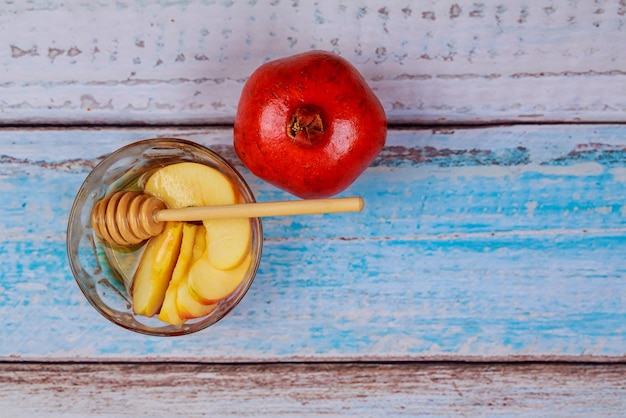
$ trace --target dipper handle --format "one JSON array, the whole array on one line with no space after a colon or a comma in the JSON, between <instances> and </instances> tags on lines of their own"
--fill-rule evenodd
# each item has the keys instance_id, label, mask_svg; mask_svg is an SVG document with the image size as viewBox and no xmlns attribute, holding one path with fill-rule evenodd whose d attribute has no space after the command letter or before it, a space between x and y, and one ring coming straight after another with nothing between
<instances>
[{"instance_id":1,"label":"dipper handle","mask_svg":"<svg viewBox=\"0 0 626 418\"><path fill-rule=\"evenodd\" d=\"M294 200L224 205L191 207L178 209L165 209L156 213L155 218L159 222L170 221L197 221L206 219L227 218L242 218L301 215L346 212L360 212L364 206L364 200L359 197L347 197L345 198L335 198L304 200Z\"/></svg>"},{"instance_id":2,"label":"dipper handle","mask_svg":"<svg viewBox=\"0 0 626 418\"><path fill-rule=\"evenodd\" d=\"M360 197L333 198L304 200L295 200L194 207L174 209L168 209L164 202L153 196L149 196L139 192L119 191L98 201L93 207L91 215L91 223L96 235L112 245L125 246L138 244L151 237L162 233L166 221L201 221L207 219L243 218L316 214L346 212L360 212L364 206L364 200Z\"/></svg>"}]
</instances>

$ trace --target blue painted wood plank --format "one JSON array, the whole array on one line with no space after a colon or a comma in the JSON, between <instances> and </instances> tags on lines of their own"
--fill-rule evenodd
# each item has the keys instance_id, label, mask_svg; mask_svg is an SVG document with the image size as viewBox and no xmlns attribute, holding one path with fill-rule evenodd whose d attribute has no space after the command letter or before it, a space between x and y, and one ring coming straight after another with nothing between
<instances>
[{"instance_id":1,"label":"blue painted wood plank","mask_svg":"<svg viewBox=\"0 0 626 418\"><path fill-rule=\"evenodd\" d=\"M45 251L26 244L5 247L5 251L21 254L30 261L2 262L3 271L12 273L12 280L3 279L2 313L4 320L0 352L7 357L71 359L75 357L120 359L147 357L228 361L234 360L339 359L509 359L623 357L626 344L626 317L623 300L626 288L623 282L624 269L614 270L606 266L621 264L623 249L622 238L588 238L572 242L569 236L556 246L553 240L487 240L479 252L474 248L482 242L418 242L380 241L366 246L357 240L319 244L317 255L309 242L268 243L259 275L243 303L224 321L203 333L178 339L159 339L134 335L111 325L91 310L72 281L62 260L64 243L49 242ZM391 263L401 264L403 269L392 269ZM303 251L311 258L302 262Z\"/></svg>"},{"instance_id":2,"label":"blue painted wood plank","mask_svg":"<svg viewBox=\"0 0 626 418\"><path fill-rule=\"evenodd\" d=\"M0 359L161 359L221 361L321 359L624 359L626 352L626 264L623 260L626 207L626 128L622 125L594 126L525 126L447 131L391 130L387 147L370 169L345 193L365 196L367 210L360 214L265 219L266 242L260 272L242 304L222 322L199 334L175 339L150 338L125 331L103 320L86 302L71 277L65 254L65 228L74 193L99 157L132 140L160 135L185 137L218 149L234 162L229 129L43 130L0 130L0 186L5 204L0 209L0 315L5 322L0 331ZM242 170L261 201L289 197Z\"/></svg>"}]
</instances>

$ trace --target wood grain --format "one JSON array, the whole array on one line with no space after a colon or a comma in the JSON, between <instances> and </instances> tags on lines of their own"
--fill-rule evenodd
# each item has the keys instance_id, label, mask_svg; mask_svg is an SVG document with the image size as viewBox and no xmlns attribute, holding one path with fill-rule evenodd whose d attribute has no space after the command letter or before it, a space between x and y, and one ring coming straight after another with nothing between
<instances>
[{"instance_id":1,"label":"wood grain","mask_svg":"<svg viewBox=\"0 0 626 418\"><path fill-rule=\"evenodd\" d=\"M156 136L179 136L217 149L240 168L260 201L281 200L291 197L254 177L239 164L231 148L231 128L41 129L0 129L0 186L4 203L0 209L2 248L0 255L0 315L5 323L0 330L0 358L6 360L156 360L226 362L274 361L523 360L613 361L626 359L626 285L623 255L626 208L626 137L623 125L556 125L433 130L427 129L391 130L384 152L345 194L364 196L367 209L361 213L278 218L264 220L265 244L260 271L247 297L225 320L197 335L172 339L145 338L112 325L90 307L73 281L66 259L65 232L67 218L75 193L90 169L106 154L131 141Z\"/></svg>"},{"instance_id":2,"label":"wood grain","mask_svg":"<svg viewBox=\"0 0 626 418\"><path fill-rule=\"evenodd\" d=\"M86 1L32 0L0 3L0 318L0 415L5 416L327 416L623 416L626 405L626 240L626 56L623 52L626 17L626 1L538 0L435 1L407 2L364 0L345 2L262 1ZM264 219L265 244L259 274L244 301L224 320L203 332L182 338L147 337L125 331L101 318L79 292L68 267L65 238L69 210L82 180L105 155L132 141L153 137L179 137L196 141L219 152L241 170L260 202L292 197L254 177L238 160L232 148L232 122L241 90L251 72L265 61L313 49L331 50L353 62L381 100L391 123L387 147L345 194L365 197L364 213Z\"/></svg>"},{"instance_id":3,"label":"wood grain","mask_svg":"<svg viewBox=\"0 0 626 418\"><path fill-rule=\"evenodd\" d=\"M283 1L264 2L200 1L91 2L35 0L27 2L5 2L0 7L0 122L11 124L53 123L100 124L207 124L232 122L243 83L254 69L268 60L312 49L332 50L348 59L359 69L380 98L392 123L448 124L453 123L623 121L626 108L626 55L622 53L626 19L626 7L622 1L511 1L491 0L469 3L455 1L395 2L371 0L344 2L321 2Z\"/></svg>"},{"instance_id":4,"label":"wood grain","mask_svg":"<svg viewBox=\"0 0 626 418\"><path fill-rule=\"evenodd\" d=\"M372 364L255 364L233 365L179 364L10 364L0 364L0 407L6 416L19 417L70 415L119 417L184 416L345 416L373 417L380 416L589 416L603 417L621 416L626 406L626 365L550 364L441 364L430 363Z\"/></svg>"}]
</instances>

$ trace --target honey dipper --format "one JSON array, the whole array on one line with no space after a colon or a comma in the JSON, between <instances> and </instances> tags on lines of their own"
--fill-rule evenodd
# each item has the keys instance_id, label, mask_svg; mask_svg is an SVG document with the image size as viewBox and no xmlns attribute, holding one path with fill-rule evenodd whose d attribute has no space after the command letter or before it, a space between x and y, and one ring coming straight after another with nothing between
<instances>
[{"instance_id":1,"label":"honey dipper","mask_svg":"<svg viewBox=\"0 0 626 418\"><path fill-rule=\"evenodd\" d=\"M138 244L151 237L160 234L164 229L166 221L199 221L207 219L226 218L235 218L295 215L349 212L357 212L363 210L364 202L361 197L332 198L304 200L276 201L270 202L191 207L175 209L168 209L165 203L156 197L133 191L119 191L102 199L95 204L91 213L91 224L97 236L110 244L121 246L126 246Z\"/></svg>"}]
</instances>

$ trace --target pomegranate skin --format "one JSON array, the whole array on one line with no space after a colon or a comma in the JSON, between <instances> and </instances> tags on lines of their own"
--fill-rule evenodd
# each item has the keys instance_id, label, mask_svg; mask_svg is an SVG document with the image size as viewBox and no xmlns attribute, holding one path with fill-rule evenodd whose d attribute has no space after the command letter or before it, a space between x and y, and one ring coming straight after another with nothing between
<instances>
[{"instance_id":1,"label":"pomegranate skin","mask_svg":"<svg viewBox=\"0 0 626 418\"><path fill-rule=\"evenodd\" d=\"M346 189L367 169L383 148L387 133L387 122L383 106L355 67L338 55L323 51L310 51L265 63L252 73L243 88L234 123L234 148L240 159L252 173L264 180L300 198L319 198L332 196Z\"/></svg>"}]
</instances>

